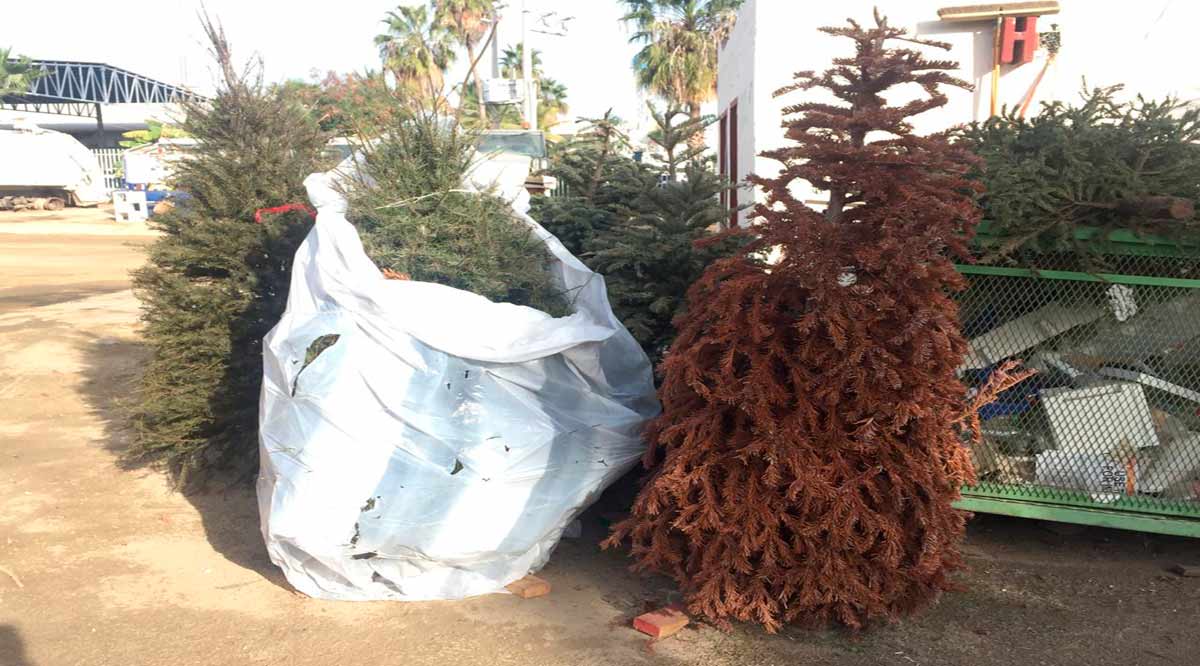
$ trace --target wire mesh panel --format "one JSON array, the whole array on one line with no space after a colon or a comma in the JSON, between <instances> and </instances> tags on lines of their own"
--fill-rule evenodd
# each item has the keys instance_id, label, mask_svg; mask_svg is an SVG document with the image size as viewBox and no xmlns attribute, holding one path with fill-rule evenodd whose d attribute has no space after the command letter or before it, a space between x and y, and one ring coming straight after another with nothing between
<instances>
[{"instance_id":1,"label":"wire mesh panel","mask_svg":"<svg viewBox=\"0 0 1200 666\"><path fill-rule=\"evenodd\" d=\"M1143 256L1114 259L1119 274L1061 270L1062 263L1046 256L1043 269L962 266L971 286L960 298L961 320L970 348L960 374L969 387L981 385L1001 360L1018 359L1038 373L1005 393L981 411L983 439L971 451L979 482L963 495L1193 519L1200 518L1200 280L1193 274L1200 262L1185 259Z\"/></svg>"}]
</instances>

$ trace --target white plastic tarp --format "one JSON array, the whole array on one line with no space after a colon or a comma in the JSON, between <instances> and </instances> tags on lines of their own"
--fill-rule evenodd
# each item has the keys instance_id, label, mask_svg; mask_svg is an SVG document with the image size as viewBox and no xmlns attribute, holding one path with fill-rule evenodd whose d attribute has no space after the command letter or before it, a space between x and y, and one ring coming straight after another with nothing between
<instances>
[{"instance_id":1,"label":"white plastic tarp","mask_svg":"<svg viewBox=\"0 0 1200 666\"><path fill-rule=\"evenodd\" d=\"M305 182L318 215L313 229L296 254L286 314L266 338L260 420L261 466L258 488L262 531L271 557L294 587L310 596L335 599L453 599L501 591L505 586L544 565L566 526L610 483L634 465L645 448L639 435L646 421L658 413L648 358L610 310L603 278L589 270L515 204L515 215L544 241L553 258L551 272L573 298L573 315L555 318L531 308L492 302L478 295L431 283L385 280L365 253L331 174L316 174ZM306 350L317 337L339 335L336 342L305 367Z\"/></svg>"}]
</instances>

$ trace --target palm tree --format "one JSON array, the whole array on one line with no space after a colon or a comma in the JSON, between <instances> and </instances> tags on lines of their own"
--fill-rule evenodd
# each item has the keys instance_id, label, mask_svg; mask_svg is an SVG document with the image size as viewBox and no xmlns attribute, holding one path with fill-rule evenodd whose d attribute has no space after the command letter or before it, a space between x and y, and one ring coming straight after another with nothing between
<instances>
[{"instance_id":1,"label":"palm tree","mask_svg":"<svg viewBox=\"0 0 1200 666\"><path fill-rule=\"evenodd\" d=\"M469 75L474 81L477 108L483 126L487 125L487 116L482 79L476 66L476 48L483 37L487 34L489 23L494 23L496 12L496 0L433 0L434 14L434 22L450 32L466 49L470 65Z\"/></svg>"},{"instance_id":2,"label":"palm tree","mask_svg":"<svg viewBox=\"0 0 1200 666\"><path fill-rule=\"evenodd\" d=\"M374 38L385 67L393 73L399 86L418 98L422 98L426 95L434 99L442 92L444 85L443 72L454 59L450 33L430 18L426 6L401 6L387 13L383 21L387 30Z\"/></svg>"},{"instance_id":3,"label":"palm tree","mask_svg":"<svg viewBox=\"0 0 1200 666\"><path fill-rule=\"evenodd\" d=\"M727 38L735 23L738 9L745 0L621 0L629 10L622 20L632 23L636 30L629 41L645 44L633 59L633 67L641 87L670 101L686 107L691 119L700 120L702 103L713 98L716 92L717 56L720 44Z\"/></svg>"},{"instance_id":4,"label":"palm tree","mask_svg":"<svg viewBox=\"0 0 1200 666\"><path fill-rule=\"evenodd\" d=\"M539 94L538 125L541 129L546 130L558 123L558 118L569 110L567 102L567 90L565 85L552 78L545 77L539 80ZM536 56L537 50L532 54Z\"/></svg>"},{"instance_id":5,"label":"palm tree","mask_svg":"<svg viewBox=\"0 0 1200 666\"><path fill-rule=\"evenodd\" d=\"M557 123L559 115L569 110L566 101L567 91L565 85L553 79L544 76L542 54L541 50L533 49L530 55L531 61L532 77L539 85L538 126L544 129ZM522 78L523 68L524 44L520 43L504 49L500 62L501 75L505 78L512 79Z\"/></svg>"},{"instance_id":6,"label":"palm tree","mask_svg":"<svg viewBox=\"0 0 1200 666\"><path fill-rule=\"evenodd\" d=\"M521 79L523 72L523 64L524 46L523 42L504 49L500 62L501 76L507 79ZM535 80L540 80L542 76L542 52L536 48L531 51L532 75Z\"/></svg>"},{"instance_id":7,"label":"palm tree","mask_svg":"<svg viewBox=\"0 0 1200 666\"><path fill-rule=\"evenodd\" d=\"M24 93L29 91L34 81L41 77L43 72L32 64L28 57L11 57L11 48L0 48L0 95Z\"/></svg>"}]
</instances>

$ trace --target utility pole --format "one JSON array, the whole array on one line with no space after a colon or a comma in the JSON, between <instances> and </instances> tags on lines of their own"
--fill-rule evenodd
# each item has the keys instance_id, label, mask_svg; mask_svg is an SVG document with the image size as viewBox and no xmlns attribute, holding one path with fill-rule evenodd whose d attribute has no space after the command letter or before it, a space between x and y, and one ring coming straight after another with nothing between
<instances>
[{"instance_id":1,"label":"utility pole","mask_svg":"<svg viewBox=\"0 0 1200 666\"><path fill-rule=\"evenodd\" d=\"M534 26L530 26L530 11L527 6L527 0L521 0L521 5L522 87L524 94L522 105L523 115L531 130L539 130L538 115L540 99L538 82L535 78L533 70L533 46L530 42L530 34L534 32L541 34L563 37L567 32L567 22L574 20L573 16L564 17L553 11L542 14ZM551 18L559 24L557 29L550 25Z\"/></svg>"},{"instance_id":2,"label":"utility pole","mask_svg":"<svg viewBox=\"0 0 1200 666\"><path fill-rule=\"evenodd\" d=\"M526 6L526 0L521 0L521 15L522 74L525 101L523 106L525 118L531 130L538 130L538 103L536 87L536 83L533 78L532 65L532 56L533 48L529 41L528 18L529 12Z\"/></svg>"},{"instance_id":3,"label":"utility pole","mask_svg":"<svg viewBox=\"0 0 1200 666\"><path fill-rule=\"evenodd\" d=\"M501 17L500 11L495 11L493 18L493 36L491 40L491 79L498 79L501 77L500 66L500 40L499 33Z\"/></svg>"}]
</instances>

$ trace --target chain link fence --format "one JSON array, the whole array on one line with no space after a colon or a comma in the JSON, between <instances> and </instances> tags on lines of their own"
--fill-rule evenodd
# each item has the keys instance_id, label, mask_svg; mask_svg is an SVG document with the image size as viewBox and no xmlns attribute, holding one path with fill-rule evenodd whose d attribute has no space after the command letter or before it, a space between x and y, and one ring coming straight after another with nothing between
<instances>
[{"instance_id":1,"label":"chain link fence","mask_svg":"<svg viewBox=\"0 0 1200 666\"><path fill-rule=\"evenodd\" d=\"M1200 258L1155 250L1134 255L1105 257L1101 270L1081 270L1077 256L1042 256L1020 268L982 265L960 266L971 285L960 297L960 317L971 347L960 373L968 386L980 386L1001 360L1019 359L1038 374L1009 390L981 411L983 439L971 451L979 481L964 491L963 508L1152 531L1200 536Z\"/></svg>"}]
</instances>

